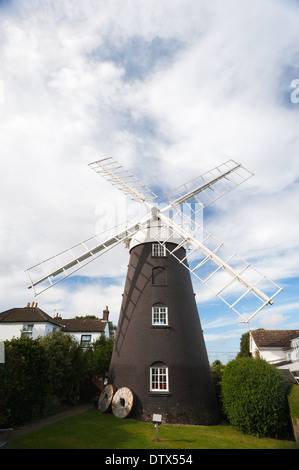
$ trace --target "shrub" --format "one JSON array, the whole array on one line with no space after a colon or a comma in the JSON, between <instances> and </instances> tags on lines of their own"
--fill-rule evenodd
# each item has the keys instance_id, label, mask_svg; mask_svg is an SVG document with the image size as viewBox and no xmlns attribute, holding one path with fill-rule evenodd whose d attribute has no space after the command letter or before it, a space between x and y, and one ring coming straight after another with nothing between
<instances>
[{"instance_id":1,"label":"shrub","mask_svg":"<svg viewBox=\"0 0 299 470\"><path fill-rule=\"evenodd\" d=\"M114 342L112 338L107 338L102 334L92 345L89 349L88 353L89 359L88 366L89 370L92 374L100 376L104 376L109 369L110 362L112 354Z\"/></svg>"},{"instance_id":2,"label":"shrub","mask_svg":"<svg viewBox=\"0 0 299 470\"><path fill-rule=\"evenodd\" d=\"M61 331L57 331L39 339L40 343L45 349L49 362L49 370L48 374L49 384L49 389L54 396L62 402L69 402L75 404L79 399L80 382L84 376L84 372L86 368L85 356L81 346L72 336Z\"/></svg>"},{"instance_id":3,"label":"shrub","mask_svg":"<svg viewBox=\"0 0 299 470\"><path fill-rule=\"evenodd\" d=\"M48 386L48 372L49 362L46 354L44 348L40 345L38 340L34 340L24 337L18 339L14 339L5 342L6 350L5 356L7 361L1 365L0 372L0 422L1 426L9 426L30 421L40 416L43 412Z\"/></svg>"},{"instance_id":4,"label":"shrub","mask_svg":"<svg viewBox=\"0 0 299 470\"><path fill-rule=\"evenodd\" d=\"M221 384L222 377L225 367L219 360L215 360L210 366L211 374L213 383L220 410L222 407ZM224 418L224 416L221 417Z\"/></svg>"},{"instance_id":5,"label":"shrub","mask_svg":"<svg viewBox=\"0 0 299 470\"><path fill-rule=\"evenodd\" d=\"M227 364L223 373L222 382L222 397L224 410L231 425L235 426L239 431L261 436L276 437L285 437L286 432L289 432L289 416L287 400L289 387L282 375L281 372L264 360L245 357L233 360Z\"/></svg>"},{"instance_id":6,"label":"shrub","mask_svg":"<svg viewBox=\"0 0 299 470\"><path fill-rule=\"evenodd\" d=\"M102 337L85 351L73 337L60 331L45 336L34 340L27 337L16 338L5 342L5 363L0 365L0 428L9 427L31 421L59 411L64 404L76 404L81 398L88 400L94 397L99 388L98 376L104 374L108 370L113 346L113 340Z\"/></svg>"},{"instance_id":7,"label":"shrub","mask_svg":"<svg viewBox=\"0 0 299 470\"><path fill-rule=\"evenodd\" d=\"M294 384L292 384L290 392L288 397L288 401L290 410L291 417L295 419L299 420L299 386Z\"/></svg>"}]
</instances>

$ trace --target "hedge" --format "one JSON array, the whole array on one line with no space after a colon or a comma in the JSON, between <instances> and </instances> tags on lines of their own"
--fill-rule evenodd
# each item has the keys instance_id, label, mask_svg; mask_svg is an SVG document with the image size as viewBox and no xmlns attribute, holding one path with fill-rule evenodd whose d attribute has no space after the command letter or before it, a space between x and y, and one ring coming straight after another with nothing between
<instances>
[{"instance_id":1,"label":"hedge","mask_svg":"<svg viewBox=\"0 0 299 470\"><path fill-rule=\"evenodd\" d=\"M6 342L5 363L0 365L0 427L4 427L31 421L43 414L48 387L48 373L49 361L44 348L40 345L38 340L34 340L24 337L19 339L14 339L9 342Z\"/></svg>"},{"instance_id":2,"label":"hedge","mask_svg":"<svg viewBox=\"0 0 299 470\"><path fill-rule=\"evenodd\" d=\"M263 359L256 359L245 357L233 360L226 365L222 378L221 390L224 410L231 425L235 426L239 431L260 436L265 436L279 438L285 438L290 432L290 422L288 404L288 399L289 385L285 380L281 372Z\"/></svg>"},{"instance_id":3,"label":"hedge","mask_svg":"<svg viewBox=\"0 0 299 470\"><path fill-rule=\"evenodd\" d=\"M74 338L59 331L45 337L34 340L27 337L5 341L5 363L0 365L0 428L11 427L38 419L60 411L63 406L77 403L80 399L85 401L94 398L99 389L99 373L103 374L108 370L113 346L113 341L104 337L85 351Z\"/></svg>"}]
</instances>

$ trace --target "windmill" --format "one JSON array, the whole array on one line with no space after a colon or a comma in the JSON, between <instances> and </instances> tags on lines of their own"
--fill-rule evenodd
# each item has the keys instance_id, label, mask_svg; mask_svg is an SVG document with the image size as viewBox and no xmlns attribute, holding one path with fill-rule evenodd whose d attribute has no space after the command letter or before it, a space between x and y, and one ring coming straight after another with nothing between
<instances>
[{"instance_id":1,"label":"windmill","mask_svg":"<svg viewBox=\"0 0 299 470\"><path fill-rule=\"evenodd\" d=\"M190 424L215 424L218 420L218 408L211 377L209 364L191 279L192 274L204 284L245 322L249 323L265 306L273 304L273 299L282 289L212 235L204 230L198 219L203 209L250 178L253 174L237 162L230 160L168 193L168 204L161 209L152 202L158 197L110 156L90 164L91 169L115 186L135 202L143 203L147 210L147 215L137 222L128 222L78 244L55 256L33 266L27 270L30 281L29 288L33 288L36 295L53 286L124 241L130 252L130 257L114 347L109 372L109 388L103 396L103 406L104 412L112 404L113 413L120 417L130 416L146 421L151 420L154 413L162 413L163 421Z\"/></svg>"}]
</instances>

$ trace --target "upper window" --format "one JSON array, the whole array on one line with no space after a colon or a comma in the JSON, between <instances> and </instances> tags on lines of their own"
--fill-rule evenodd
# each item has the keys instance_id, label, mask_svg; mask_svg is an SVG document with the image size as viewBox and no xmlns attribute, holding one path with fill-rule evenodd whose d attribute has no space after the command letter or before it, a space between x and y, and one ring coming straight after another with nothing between
<instances>
[{"instance_id":1,"label":"upper window","mask_svg":"<svg viewBox=\"0 0 299 470\"><path fill-rule=\"evenodd\" d=\"M84 348L86 348L90 346L91 340L91 335L81 335L81 346Z\"/></svg>"},{"instance_id":2,"label":"upper window","mask_svg":"<svg viewBox=\"0 0 299 470\"><path fill-rule=\"evenodd\" d=\"M164 306L161 306L157 307L152 307L152 325L168 325L168 308Z\"/></svg>"},{"instance_id":3,"label":"upper window","mask_svg":"<svg viewBox=\"0 0 299 470\"><path fill-rule=\"evenodd\" d=\"M31 324L24 324L22 330L22 334L20 335L24 336L28 336L26 337L32 338L33 332L33 326L35 325Z\"/></svg>"},{"instance_id":4,"label":"upper window","mask_svg":"<svg viewBox=\"0 0 299 470\"><path fill-rule=\"evenodd\" d=\"M152 246L152 256L159 257L165 257L166 255L166 250L165 246L160 245L159 243L153 243Z\"/></svg>"}]
</instances>

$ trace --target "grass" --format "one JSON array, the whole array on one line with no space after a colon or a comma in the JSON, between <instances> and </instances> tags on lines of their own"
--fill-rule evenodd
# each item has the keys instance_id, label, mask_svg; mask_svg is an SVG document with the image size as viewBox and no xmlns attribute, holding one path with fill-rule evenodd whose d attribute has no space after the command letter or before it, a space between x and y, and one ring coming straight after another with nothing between
<instances>
[{"instance_id":1,"label":"grass","mask_svg":"<svg viewBox=\"0 0 299 470\"><path fill-rule=\"evenodd\" d=\"M298 445L294 442L267 438L258 438L240 433L230 426L184 426L162 425L159 431L159 442L155 443L155 429L153 423L144 423L128 419L119 419L110 414L102 414L95 408L78 415L50 424L43 428L13 439L8 443L8 449L295 449L299 449Z\"/></svg>"}]
</instances>

